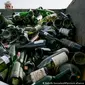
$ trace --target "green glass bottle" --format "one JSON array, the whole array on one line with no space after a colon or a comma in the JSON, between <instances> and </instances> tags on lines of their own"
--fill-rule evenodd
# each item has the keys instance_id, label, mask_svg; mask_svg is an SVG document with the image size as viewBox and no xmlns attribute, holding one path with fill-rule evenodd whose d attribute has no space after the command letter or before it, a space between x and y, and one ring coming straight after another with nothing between
<instances>
[{"instance_id":1,"label":"green glass bottle","mask_svg":"<svg viewBox=\"0 0 85 85\"><path fill-rule=\"evenodd\" d=\"M80 80L81 80L81 73L78 67L73 64L67 63L62 65L61 66L59 69L60 73L61 72L65 71L65 69L69 69L70 71L71 72L67 74L61 78L61 81L65 81L69 82L67 81L72 82L76 82Z\"/></svg>"},{"instance_id":2,"label":"green glass bottle","mask_svg":"<svg viewBox=\"0 0 85 85\"><path fill-rule=\"evenodd\" d=\"M7 27L7 25L12 24L14 23L12 21L7 19L2 15L0 13L0 29L3 29Z\"/></svg>"},{"instance_id":3,"label":"green glass bottle","mask_svg":"<svg viewBox=\"0 0 85 85\"><path fill-rule=\"evenodd\" d=\"M10 56L12 57L10 57L11 63L11 64L15 63L13 62L16 61L17 57L16 55L15 44L12 44L9 49L8 51Z\"/></svg>"},{"instance_id":4,"label":"green glass bottle","mask_svg":"<svg viewBox=\"0 0 85 85\"><path fill-rule=\"evenodd\" d=\"M35 27L27 26L26 29L28 31L28 35L37 33L38 32L42 29L42 25L38 25L40 24L33 26Z\"/></svg>"},{"instance_id":5,"label":"green glass bottle","mask_svg":"<svg viewBox=\"0 0 85 85\"><path fill-rule=\"evenodd\" d=\"M10 56L8 55L2 55L4 56L0 57L0 72L7 68L9 67L7 66L10 62Z\"/></svg>"},{"instance_id":6,"label":"green glass bottle","mask_svg":"<svg viewBox=\"0 0 85 85\"><path fill-rule=\"evenodd\" d=\"M7 76L8 70L8 68L7 68L1 72L0 73L0 80L3 81L4 81Z\"/></svg>"},{"instance_id":7,"label":"green glass bottle","mask_svg":"<svg viewBox=\"0 0 85 85\"><path fill-rule=\"evenodd\" d=\"M37 67L40 68L44 67L48 62L49 64L50 59L55 56L56 56L61 53L64 52L69 53L68 49L66 48L62 48L54 52L54 54L53 54L42 61Z\"/></svg>"},{"instance_id":8,"label":"green glass bottle","mask_svg":"<svg viewBox=\"0 0 85 85\"><path fill-rule=\"evenodd\" d=\"M53 14L51 14L43 18L39 21L37 22L42 25L45 23L50 22L54 22L56 20L57 16L57 14L55 13Z\"/></svg>"},{"instance_id":9,"label":"green glass bottle","mask_svg":"<svg viewBox=\"0 0 85 85\"><path fill-rule=\"evenodd\" d=\"M22 67L21 66L20 62L16 61L14 64L14 65L12 69L9 81L11 85L21 85L23 80L23 78L25 74L23 71Z\"/></svg>"},{"instance_id":10,"label":"green glass bottle","mask_svg":"<svg viewBox=\"0 0 85 85\"><path fill-rule=\"evenodd\" d=\"M54 13L55 12L47 9L44 9L40 7L37 9L35 9L39 11L38 12L44 17L48 16L49 15Z\"/></svg>"},{"instance_id":11,"label":"green glass bottle","mask_svg":"<svg viewBox=\"0 0 85 85\"><path fill-rule=\"evenodd\" d=\"M61 65L68 61L68 57L66 53L67 52L63 52L61 53L57 55L56 55L49 60L49 62L44 66L47 67L51 70L52 73L48 73L51 75L55 75L57 73L58 69L60 66ZM53 71L56 70L56 72ZM55 70L55 68L56 68L56 69Z\"/></svg>"},{"instance_id":12,"label":"green glass bottle","mask_svg":"<svg viewBox=\"0 0 85 85\"><path fill-rule=\"evenodd\" d=\"M15 61L13 61L12 68L9 80L10 84L14 85L18 85L22 84L23 80L23 78L25 75L25 74L22 68L24 64L24 52L18 52L17 57L16 55L17 59L16 57Z\"/></svg>"},{"instance_id":13,"label":"green glass bottle","mask_svg":"<svg viewBox=\"0 0 85 85\"><path fill-rule=\"evenodd\" d=\"M53 84L57 82L59 82L59 79L60 81L62 77L69 73L70 73L69 67L68 69L67 69L64 71L60 73L55 76L52 76L48 75L44 77L35 83L34 84L35 85L44 85L42 84L46 85L49 84L47 85ZM32 85L33 85L33 84L32 84Z\"/></svg>"},{"instance_id":14,"label":"green glass bottle","mask_svg":"<svg viewBox=\"0 0 85 85\"><path fill-rule=\"evenodd\" d=\"M41 79L48 74L49 70L46 68L43 68L39 69L35 71L32 72L24 78L24 84L27 85L31 85L31 84L36 82Z\"/></svg>"}]
</instances>

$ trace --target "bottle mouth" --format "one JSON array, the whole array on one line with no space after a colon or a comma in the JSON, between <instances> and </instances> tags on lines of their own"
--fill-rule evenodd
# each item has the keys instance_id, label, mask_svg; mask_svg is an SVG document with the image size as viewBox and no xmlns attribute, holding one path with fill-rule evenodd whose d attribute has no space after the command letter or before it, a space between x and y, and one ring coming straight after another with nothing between
<instances>
[{"instance_id":1,"label":"bottle mouth","mask_svg":"<svg viewBox=\"0 0 85 85\"><path fill-rule=\"evenodd\" d=\"M3 38L7 39L10 38L11 35L9 31L4 31L2 34Z\"/></svg>"},{"instance_id":2,"label":"bottle mouth","mask_svg":"<svg viewBox=\"0 0 85 85\"><path fill-rule=\"evenodd\" d=\"M67 19L63 21L63 25L68 28L70 27L71 23L72 22L68 19Z\"/></svg>"},{"instance_id":3,"label":"bottle mouth","mask_svg":"<svg viewBox=\"0 0 85 85\"><path fill-rule=\"evenodd\" d=\"M76 52L73 57L74 62L79 65L84 65L85 63L85 54L81 52Z\"/></svg>"},{"instance_id":4,"label":"bottle mouth","mask_svg":"<svg viewBox=\"0 0 85 85\"><path fill-rule=\"evenodd\" d=\"M56 27L60 27L62 24L62 20L58 19L56 21L55 19L55 23L54 21Z\"/></svg>"},{"instance_id":5,"label":"bottle mouth","mask_svg":"<svg viewBox=\"0 0 85 85\"><path fill-rule=\"evenodd\" d=\"M12 78L12 84L14 85L18 85L19 83L19 79L17 78Z\"/></svg>"},{"instance_id":6,"label":"bottle mouth","mask_svg":"<svg viewBox=\"0 0 85 85\"><path fill-rule=\"evenodd\" d=\"M74 74L73 73L70 77L70 80L73 81L77 81L79 77L78 77Z\"/></svg>"}]
</instances>

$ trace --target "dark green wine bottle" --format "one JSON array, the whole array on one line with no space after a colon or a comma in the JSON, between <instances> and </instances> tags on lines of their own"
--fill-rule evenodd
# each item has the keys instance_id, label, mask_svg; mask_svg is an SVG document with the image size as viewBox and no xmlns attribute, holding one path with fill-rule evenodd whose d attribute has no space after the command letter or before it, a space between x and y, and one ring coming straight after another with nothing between
<instances>
[{"instance_id":1,"label":"dark green wine bottle","mask_svg":"<svg viewBox=\"0 0 85 85\"><path fill-rule=\"evenodd\" d=\"M31 84L35 83L49 74L50 71L48 67L44 67L46 68L42 68L32 72L24 78L24 84L27 85L33 85Z\"/></svg>"},{"instance_id":2,"label":"dark green wine bottle","mask_svg":"<svg viewBox=\"0 0 85 85\"><path fill-rule=\"evenodd\" d=\"M32 49L38 47L45 47L46 45L46 41L44 40L39 40L37 41L31 42L25 45L17 47L17 49L21 50L28 49Z\"/></svg>"},{"instance_id":3,"label":"dark green wine bottle","mask_svg":"<svg viewBox=\"0 0 85 85\"><path fill-rule=\"evenodd\" d=\"M60 40L62 44L66 47L67 47L72 51L77 51L75 52L80 51L84 51L85 48L83 48L85 47L77 43L67 39L62 39Z\"/></svg>"},{"instance_id":4,"label":"dark green wine bottle","mask_svg":"<svg viewBox=\"0 0 85 85\"><path fill-rule=\"evenodd\" d=\"M39 36L45 39L56 46L56 44L58 44L66 47L70 49L68 50L74 51L75 52L80 51L84 52L85 46L83 46L77 43L67 39L63 39L65 38L59 40L59 39L53 36L47 32L41 31L39 34Z\"/></svg>"},{"instance_id":5,"label":"dark green wine bottle","mask_svg":"<svg viewBox=\"0 0 85 85\"><path fill-rule=\"evenodd\" d=\"M68 49L66 48L62 48L54 52L54 54L53 54L42 61L37 67L40 68L44 67L48 62L49 64L50 59L53 57L58 55L63 52L69 53Z\"/></svg>"},{"instance_id":6,"label":"dark green wine bottle","mask_svg":"<svg viewBox=\"0 0 85 85\"><path fill-rule=\"evenodd\" d=\"M55 76L50 76L48 75L44 77L35 83L33 84L36 85L44 85L42 84L46 85L48 82L48 85L53 84L57 82L59 82L60 79L67 74L70 73L69 67L68 69L64 70L66 71L61 72Z\"/></svg>"},{"instance_id":7,"label":"dark green wine bottle","mask_svg":"<svg viewBox=\"0 0 85 85\"><path fill-rule=\"evenodd\" d=\"M67 70L65 69L70 69L70 73L66 74L65 76L61 78L61 81L69 81L74 82L75 80L75 82L79 81L81 77L81 73L79 69L79 68L72 64L68 63L67 63L63 65L59 68L60 72Z\"/></svg>"}]
</instances>

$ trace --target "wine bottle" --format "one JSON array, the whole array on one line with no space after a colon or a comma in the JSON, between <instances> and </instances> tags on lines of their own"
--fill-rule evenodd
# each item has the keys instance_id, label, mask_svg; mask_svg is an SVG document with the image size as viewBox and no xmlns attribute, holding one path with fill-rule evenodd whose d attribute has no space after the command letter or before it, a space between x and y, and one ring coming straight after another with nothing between
<instances>
[{"instance_id":1,"label":"wine bottle","mask_svg":"<svg viewBox=\"0 0 85 85\"><path fill-rule=\"evenodd\" d=\"M38 22L39 24L43 25L45 23L50 22L54 22L56 20L57 16L57 15L58 14L54 13L52 14L51 14L45 17ZM52 24L53 26L53 23Z\"/></svg>"},{"instance_id":2,"label":"wine bottle","mask_svg":"<svg viewBox=\"0 0 85 85\"><path fill-rule=\"evenodd\" d=\"M0 72L7 68L9 67L7 66L10 62L10 56L5 54L4 55L0 57Z\"/></svg>"},{"instance_id":3,"label":"wine bottle","mask_svg":"<svg viewBox=\"0 0 85 85\"><path fill-rule=\"evenodd\" d=\"M42 84L46 85L47 82L49 82L48 85L52 84L50 83L54 84L56 82L60 82L61 78L67 74L70 73L70 69L69 68L65 70L66 71L61 72L55 76L52 76L48 75L44 77L35 83L34 84L35 85L44 85ZM33 85L33 84L32 84L32 85Z\"/></svg>"},{"instance_id":4,"label":"wine bottle","mask_svg":"<svg viewBox=\"0 0 85 85\"><path fill-rule=\"evenodd\" d=\"M77 65L82 66L80 65L85 65L85 54L81 52L75 52L72 58L71 62Z\"/></svg>"},{"instance_id":5,"label":"wine bottle","mask_svg":"<svg viewBox=\"0 0 85 85\"><path fill-rule=\"evenodd\" d=\"M27 21L27 22L22 19L28 15L28 12L22 12L18 13L20 12L15 12L14 14L13 12L12 19L13 23L16 25L21 25L29 23L29 20L25 18Z\"/></svg>"},{"instance_id":6,"label":"wine bottle","mask_svg":"<svg viewBox=\"0 0 85 85\"><path fill-rule=\"evenodd\" d=\"M17 38L17 43L21 44L19 45L24 45L30 41L23 35L20 35L18 39Z\"/></svg>"},{"instance_id":7,"label":"wine bottle","mask_svg":"<svg viewBox=\"0 0 85 85\"><path fill-rule=\"evenodd\" d=\"M59 68L60 72L64 71L69 68L70 69L70 73L65 75L65 77L62 77L61 81L69 81L74 82L75 80L75 82L79 81L81 77L81 73L79 69L79 68L72 64L68 63L67 63L63 65Z\"/></svg>"},{"instance_id":8,"label":"wine bottle","mask_svg":"<svg viewBox=\"0 0 85 85\"><path fill-rule=\"evenodd\" d=\"M44 33L44 31L40 31L39 33L39 37L43 39L46 39L46 43L48 44L46 44L49 49L50 47L53 51L53 49L57 49L57 46L59 46L57 43L56 39L54 39L54 36L53 36L49 33L45 31Z\"/></svg>"},{"instance_id":9,"label":"wine bottle","mask_svg":"<svg viewBox=\"0 0 85 85\"><path fill-rule=\"evenodd\" d=\"M23 71L22 67L21 66L20 62L16 61L13 66L11 73L9 82L10 82L11 85L21 85L23 80L23 78L25 74Z\"/></svg>"},{"instance_id":10,"label":"wine bottle","mask_svg":"<svg viewBox=\"0 0 85 85\"><path fill-rule=\"evenodd\" d=\"M10 39L11 38L11 34L8 30L4 30L2 33L2 38L6 39Z\"/></svg>"},{"instance_id":11,"label":"wine bottle","mask_svg":"<svg viewBox=\"0 0 85 85\"><path fill-rule=\"evenodd\" d=\"M62 39L60 40L62 44L66 47L67 47L72 51L84 51L85 48L83 48L85 47L81 45L70 40L66 39Z\"/></svg>"},{"instance_id":12,"label":"wine bottle","mask_svg":"<svg viewBox=\"0 0 85 85\"><path fill-rule=\"evenodd\" d=\"M51 35L56 36L57 35L55 30L53 26L49 26L45 25L43 27L43 31L46 32L50 33Z\"/></svg>"},{"instance_id":13,"label":"wine bottle","mask_svg":"<svg viewBox=\"0 0 85 85\"><path fill-rule=\"evenodd\" d=\"M42 26L38 24L38 25L33 26L35 27L29 26L25 27L25 30L28 31L28 35L36 33L42 29Z\"/></svg>"},{"instance_id":14,"label":"wine bottle","mask_svg":"<svg viewBox=\"0 0 85 85\"><path fill-rule=\"evenodd\" d=\"M45 9L37 8L39 9L35 9L44 17L45 17L49 15L54 13L54 11L49 10Z\"/></svg>"},{"instance_id":15,"label":"wine bottle","mask_svg":"<svg viewBox=\"0 0 85 85\"><path fill-rule=\"evenodd\" d=\"M56 19L54 22L54 26L59 28L62 27L62 22L63 24L62 19Z\"/></svg>"},{"instance_id":16,"label":"wine bottle","mask_svg":"<svg viewBox=\"0 0 85 85\"><path fill-rule=\"evenodd\" d=\"M65 38L58 40L60 39L56 38L47 32L40 31L42 32L39 33L40 37L41 37L45 39L56 46L56 44L62 45L70 49L70 50L76 52L74 51L78 52L76 51L80 51L84 52L85 47L79 44L67 39L63 39Z\"/></svg>"},{"instance_id":17,"label":"wine bottle","mask_svg":"<svg viewBox=\"0 0 85 85\"><path fill-rule=\"evenodd\" d=\"M8 68L7 68L1 72L0 73L0 80L3 81L6 79L8 71Z\"/></svg>"},{"instance_id":18,"label":"wine bottle","mask_svg":"<svg viewBox=\"0 0 85 85\"><path fill-rule=\"evenodd\" d=\"M43 47L44 46L45 48L46 44L46 41L44 40L37 40L39 41L31 42L23 46L20 46L16 48L19 49L31 49L39 47Z\"/></svg>"},{"instance_id":19,"label":"wine bottle","mask_svg":"<svg viewBox=\"0 0 85 85\"><path fill-rule=\"evenodd\" d=\"M16 53L16 49L15 44L11 44L11 45L8 51L10 56L11 56L10 59L12 65L16 60L17 58Z\"/></svg>"},{"instance_id":20,"label":"wine bottle","mask_svg":"<svg viewBox=\"0 0 85 85\"><path fill-rule=\"evenodd\" d=\"M69 53L68 49L66 48L62 48L60 49L55 52L53 52L55 53L45 59L36 67L41 68L44 66L48 63L49 63L49 62L51 59L52 58L55 56L56 56L63 52Z\"/></svg>"},{"instance_id":21,"label":"wine bottle","mask_svg":"<svg viewBox=\"0 0 85 85\"><path fill-rule=\"evenodd\" d=\"M0 29L2 29L6 28L8 24L13 24L13 22L12 21L7 19L2 15L0 13Z\"/></svg>"},{"instance_id":22,"label":"wine bottle","mask_svg":"<svg viewBox=\"0 0 85 85\"><path fill-rule=\"evenodd\" d=\"M35 71L32 72L24 78L24 84L27 85L32 85L30 84L34 83L38 81L48 74L49 70L46 68L43 68L39 69Z\"/></svg>"}]
</instances>

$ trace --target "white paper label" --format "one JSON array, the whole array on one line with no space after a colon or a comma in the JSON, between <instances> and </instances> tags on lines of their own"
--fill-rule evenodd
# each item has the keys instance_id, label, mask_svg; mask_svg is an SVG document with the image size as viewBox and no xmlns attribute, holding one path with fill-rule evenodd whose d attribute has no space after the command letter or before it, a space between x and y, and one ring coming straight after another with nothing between
<instances>
[{"instance_id":1,"label":"white paper label","mask_svg":"<svg viewBox=\"0 0 85 85\"><path fill-rule=\"evenodd\" d=\"M68 62L68 57L65 52L60 53L62 54L57 55L54 57L52 59L55 64L55 66L58 66L66 62L67 60Z\"/></svg>"},{"instance_id":2,"label":"white paper label","mask_svg":"<svg viewBox=\"0 0 85 85\"><path fill-rule=\"evenodd\" d=\"M59 32L67 36L68 36L70 30L64 28L60 28Z\"/></svg>"},{"instance_id":3,"label":"white paper label","mask_svg":"<svg viewBox=\"0 0 85 85\"><path fill-rule=\"evenodd\" d=\"M35 82L41 79L45 76L46 76L46 74L44 68L42 68L40 69L35 71L30 74L31 76L32 81Z\"/></svg>"},{"instance_id":4,"label":"white paper label","mask_svg":"<svg viewBox=\"0 0 85 85\"><path fill-rule=\"evenodd\" d=\"M0 58L7 64L10 62L8 57L5 55Z\"/></svg>"}]
</instances>

